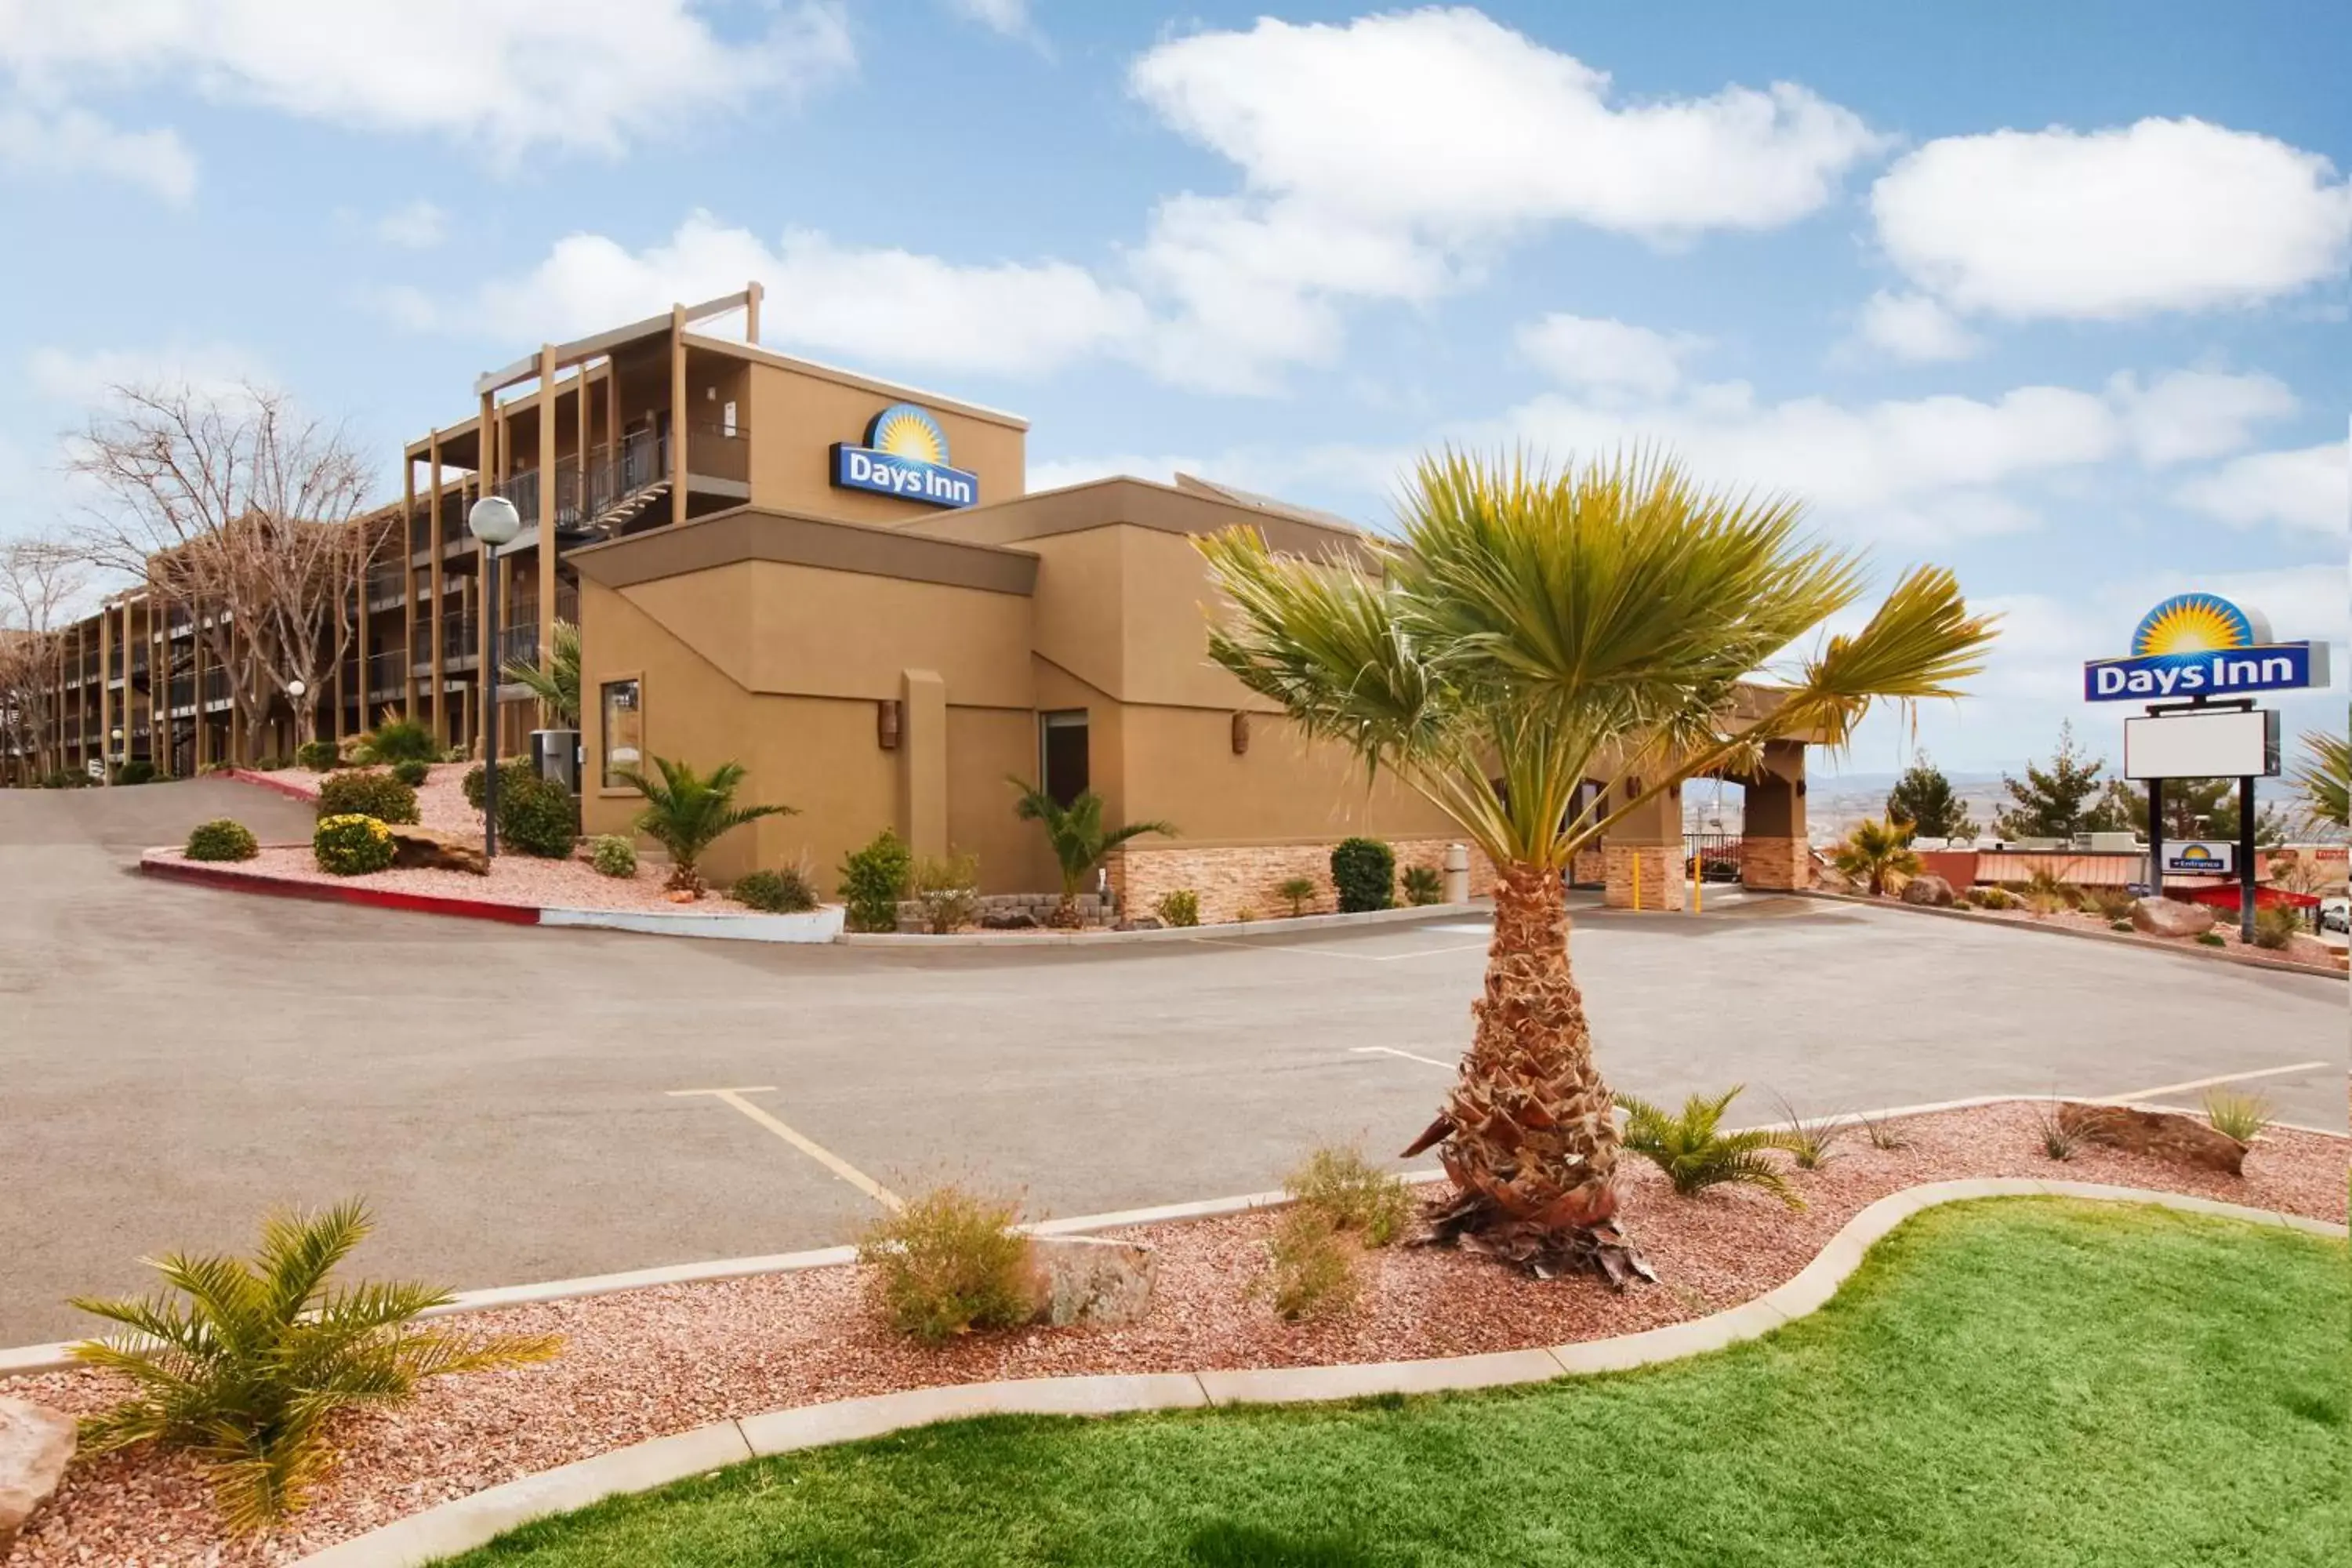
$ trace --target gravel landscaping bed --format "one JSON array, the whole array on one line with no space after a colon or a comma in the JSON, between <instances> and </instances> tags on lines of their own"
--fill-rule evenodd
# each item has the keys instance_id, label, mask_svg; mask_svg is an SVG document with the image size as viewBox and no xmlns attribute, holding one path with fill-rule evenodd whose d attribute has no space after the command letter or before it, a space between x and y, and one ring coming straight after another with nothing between
<instances>
[{"instance_id":1,"label":"gravel landscaping bed","mask_svg":"<svg viewBox=\"0 0 2352 1568\"><path fill-rule=\"evenodd\" d=\"M2325 970L2335 967L2329 945L2307 932L2295 934L2285 950L2265 949L2242 942L2236 910L2221 911L2211 932L2222 938L2222 951L2242 952L2274 960L2300 963ZM2032 925L2046 925L2105 933L2113 931L2113 922L2105 918L2074 910L2043 915L2025 910L1974 910L1968 911L1995 921ZM2165 937L2137 931L2115 933L2157 946L2180 947L2200 945L2193 937Z\"/></svg>"},{"instance_id":2,"label":"gravel landscaping bed","mask_svg":"<svg viewBox=\"0 0 2352 1568\"><path fill-rule=\"evenodd\" d=\"M1369 1255L1362 1299L1344 1318L1286 1325L1251 1289L1272 1221L1265 1213L1130 1231L1161 1249L1159 1293L1148 1320L1129 1328L1037 1329L978 1336L927 1352L877 1330L863 1311L857 1273L848 1268L654 1289L470 1316L456 1321L504 1331L564 1333L565 1353L547 1365L435 1383L407 1409L348 1416L339 1429L347 1458L317 1502L271 1541L235 1542L220 1532L192 1464L151 1449L80 1462L19 1543L13 1564L279 1564L438 1502L650 1437L777 1408L928 1385L1060 1374L1294 1365L1421 1358L1544 1345L1622 1334L1704 1315L1748 1300L1793 1276L1850 1216L1883 1194L1919 1183L1970 1176L2042 1177L2162 1188L2341 1222L2346 1206L2344 1141L2290 1130L2268 1133L2237 1179L2091 1147L2062 1164L2041 1154L2034 1106L2015 1102L1916 1118L1900 1123L1907 1146L1880 1151L1855 1129L1823 1169L1793 1173L1809 1206L1795 1213L1748 1189L1680 1200L1644 1161L1626 1159L1627 1225L1663 1278L1620 1296L1586 1279L1536 1282L1470 1254L1395 1248ZM5 1392L82 1414L105 1405L120 1386L101 1374L70 1371L7 1381Z\"/></svg>"}]
</instances>

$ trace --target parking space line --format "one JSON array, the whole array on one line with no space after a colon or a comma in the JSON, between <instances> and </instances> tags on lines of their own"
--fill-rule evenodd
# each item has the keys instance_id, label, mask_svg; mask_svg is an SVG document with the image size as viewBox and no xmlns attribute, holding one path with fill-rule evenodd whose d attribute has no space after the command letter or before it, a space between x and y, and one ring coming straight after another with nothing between
<instances>
[{"instance_id":1,"label":"parking space line","mask_svg":"<svg viewBox=\"0 0 2352 1568\"><path fill-rule=\"evenodd\" d=\"M2322 1060L2299 1063L2239 1073L2226 1074L2153 1087L2105 1097L2111 1100L2126 1101L2148 1100L2163 1095L2252 1079L2326 1068L2336 1064Z\"/></svg>"},{"instance_id":2,"label":"parking space line","mask_svg":"<svg viewBox=\"0 0 2352 1568\"><path fill-rule=\"evenodd\" d=\"M1349 1047L1351 1054L1383 1054L1424 1064L1448 1071L1454 1071L1457 1065L1392 1047L1374 1046Z\"/></svg>"},{"instance_id":3,"label":"parking space line","mask_svg":"<svg viewBox=\"0 0 2352 1568\"><path fill-rule=\"evenodd\" d=\"M775 1086L752 1086L734 1088L688 1089L666 1091L672 1098L709 1096L731 1106L831 1171L837 1177L856 1188L883 1206L895 1212L904 1207L903 1200L844 1160L752 1103L741 1098L745 1094L774 1091Z\"/></svg>"}]
</instances>

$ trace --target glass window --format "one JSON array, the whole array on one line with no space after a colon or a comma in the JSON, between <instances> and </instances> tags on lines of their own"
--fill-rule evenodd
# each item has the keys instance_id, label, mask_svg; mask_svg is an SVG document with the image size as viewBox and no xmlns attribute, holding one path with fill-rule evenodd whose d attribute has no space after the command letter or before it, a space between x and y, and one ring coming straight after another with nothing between
<instances>
[{"instance_id":1,"label":"glass window","mask_svg":"<svg viewBox=\"0 0 2352 1568\"><path fill-rule=\"evenodd\" d=\"M644 739L640 680L632 678L604 682L601 685L602 762L602 784L607 788L622 787L621 772L637 769L642 765Z\"/></svg>"},{"instance_id":2,"label":"glass window","mask_svg":"<svg viewBox=\"0 0 2352 1568\"><path fill-rule=\"evenodd\" d=\"M1043 713L1041 717L1041 773L1044 791L1060 805L1066 806L1088 788L1087 711L1081 710Z\"/></svg>"}]
</instances>

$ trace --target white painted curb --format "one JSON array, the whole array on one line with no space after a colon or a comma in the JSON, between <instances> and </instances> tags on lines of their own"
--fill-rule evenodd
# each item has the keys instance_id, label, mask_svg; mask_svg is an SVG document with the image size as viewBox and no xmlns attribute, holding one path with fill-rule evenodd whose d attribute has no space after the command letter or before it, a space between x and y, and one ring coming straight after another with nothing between
<instances>
[{"instance_id":1,"label":"white painted curb","mask_svg":"<svg viewBox=\"0 0 2352 1568\"><path fill-rule=\"evenodd\" d=\"M605 929L656 935L786 943L832 943L841 938L846 913L841 906L826 906L806 913L751 914L614 910L541 906L538 912L540 926Z\"/></svg>"},{"instance_id":2,"label":"white painted curb","mask_svg":"<svg viewBox=\"0 0 2352 1568\"><path fill-rule=\"evenodd\" d=\"M1139 931L961 932L946 935L910 933L845 933L838 940L848 945L922 949L976 947L1015 951L1042 946L1089 946L1139 942L1257 941L1305 931L1416 922L1420 921L1490 915L1491 901L1473 900L1349 913L1335 913Z\"/></svg>"},{"instance_id":3,"label":"white painted curb","mask_svg":"<svg viewBox=\"0 0 2352 1568\"><path fill-rule=\"evenodd\" d=\"M520 1524L619 1495L640 1492L755 1458L879 1436L940 1421L1008 1413L1094 1415L1236 1404L1269 1404L1477 1389L1627 1370L1704 1353L1762 1335L1820 1309L1861 1264L1870 1247L1916 1213L1944 1204L1997 1197L2043 1196L2143 1204L2344 1238L2345 1226L2153 1190L2012 1177L1925 1184L1887 1195L1853 1215L1799 1275L1754 1300L1708 1317L1631 1335L1554 1347L1397 1363L1038 1379L946 1386L784 1409L649 1441L456 1500L303 1558L295 1568L415 1568L486 1542Z\"/></svg>"}]
</instances>

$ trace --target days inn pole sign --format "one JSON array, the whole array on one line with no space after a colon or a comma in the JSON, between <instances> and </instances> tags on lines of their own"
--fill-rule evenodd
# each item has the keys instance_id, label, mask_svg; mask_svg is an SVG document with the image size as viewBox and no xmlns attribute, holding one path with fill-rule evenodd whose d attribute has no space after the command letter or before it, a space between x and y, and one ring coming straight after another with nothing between
<instances>
[{"instance_id":1,"label":"days inn pole sign","mask_svg":"<svg viewBox=\"0 0 2352 1568\"><path fill-rule=\"evenodd\" d=\"M2087 661L2083 669L2086 701L2230 698L2264 691L2325 687L2328 682L2327 643L2273 642L2261 616L2208 593L2189 593L2163 600L2141 620L2133 637L2131 657Z\"/></svg>"}]
</instances>

